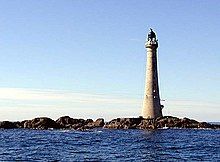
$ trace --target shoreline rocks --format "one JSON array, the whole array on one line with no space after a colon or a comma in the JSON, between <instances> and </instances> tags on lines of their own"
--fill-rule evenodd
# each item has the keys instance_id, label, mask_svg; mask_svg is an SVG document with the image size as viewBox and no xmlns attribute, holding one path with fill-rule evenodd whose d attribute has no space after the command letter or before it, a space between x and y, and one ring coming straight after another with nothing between
<instances>
[{"instance_id":1,"label":"shoreline rocks","mask_svg":"<svg viewBox=\"0 0 220 162\"><path fill-rule=\"evenodd\" d=\"M99 118L94 121L91 119L78 119L72 118L68 116L64 116L59 118L55 121L49 118L45 117L33 118L35 119L29 120L25 120L20 122L16 122L4 121L0 122L0 129L15 129L19 128L30 129L64 129L81 130L85 130L97 128L116 129L144 129L148 130L166 128L189 128L198 129L203 128L216 129L220 129L220 125L212 124L205 122L199 122L195 120L187 118L185 118L181 119L176 117L170 116L166 116L155 119L146 119L142 117L134 118L117 118L105 123L103 118Z\"/></svg>"},{"instance_id":2,"label":"shoreline rocks","mask_svg":"<svg viewBox=\"0 0 220 162\"><path fill-rule=\"evenodd\" d=\"M58 129L60 128L59 124L58 124L53 120L49 118L45 117L40 117L42 118L35 118L31 120L27 120L22 123L24 123L22 128L37 129L47 129L51 128Z\"/></svg>"}]
</instances>

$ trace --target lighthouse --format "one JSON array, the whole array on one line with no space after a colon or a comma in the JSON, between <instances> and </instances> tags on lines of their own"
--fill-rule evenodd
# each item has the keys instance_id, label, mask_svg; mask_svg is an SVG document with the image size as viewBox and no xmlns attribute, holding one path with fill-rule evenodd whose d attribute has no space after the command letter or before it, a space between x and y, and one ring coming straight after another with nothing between
<instances>
[{"instance_id":1,"label":"lighthouse","mask_svg":"<svg viewBox=\"0 0 220 162\"><path fill-rule=\"evenodd\" d=\"M162 111L163 105L161 105L160 100L159 88L158 79L157 59L157 55L158 41L156 38L156 35L152 29L150 29L145 45L146 50L147 48L147 57L146 72L146 76L145 89L143 105L142 112L142 116L145 118L151 119L155 119L162 116Z\"/></svg>"}]
</instances>

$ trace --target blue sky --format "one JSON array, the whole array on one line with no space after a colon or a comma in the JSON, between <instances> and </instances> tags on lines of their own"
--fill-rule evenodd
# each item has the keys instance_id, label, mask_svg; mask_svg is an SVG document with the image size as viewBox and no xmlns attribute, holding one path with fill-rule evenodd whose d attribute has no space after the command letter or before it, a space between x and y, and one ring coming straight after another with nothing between
<instances>
[{"instance_id":1,"label":"blue sky","mask_svg":"<svg viewBox=\"0 0 220 162\"><path fill-rule=\"evenodd\" d=\"M108 120L115 117L138 116L140 115L144 90L146 54L144 46L146 36L150 27L156 31L159 42L158 56L159 60L159 69L161 96L165 100L164 114L182 117L187 116L198 120L213 121L219 121L220 111L220 57L219 53L220 49L220 20L220 2L216 0L206 1L187 0L183 1L150 1L142 0L138 1L132 0L91 1L87 0L47 1L16 1L0 0L0 72L1 76L0 83L0 120L16 120L27 119L39 116L48 116L54 119L63 115L69 115L73 117L93 118L102 117Z\"/></svg>"}]
</instances>

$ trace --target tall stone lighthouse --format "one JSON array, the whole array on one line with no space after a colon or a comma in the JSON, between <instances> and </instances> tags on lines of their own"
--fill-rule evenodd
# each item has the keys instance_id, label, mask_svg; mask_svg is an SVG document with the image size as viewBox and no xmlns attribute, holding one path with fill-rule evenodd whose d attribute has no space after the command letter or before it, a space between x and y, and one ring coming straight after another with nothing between
<instances>
[{"instance_id":1,"label":"tall stone lighthouse","mask_svg":"<svg viewBox=\"0 0 220 162\"><path fill-rule=\"evenodd\" d=\"M145 46L147 50L147 59L146 72L146 76L145 91L143 105L142 112L142 116L145 118L151 118L149 119L160 117L162 116L162 111L163 105L161 105L160 101L159 88L158 79L157 60L157 54L158 42L156 38L156 34L154 33L152 29L151 28L146 41Z\"/></svg>"}]
</instances>

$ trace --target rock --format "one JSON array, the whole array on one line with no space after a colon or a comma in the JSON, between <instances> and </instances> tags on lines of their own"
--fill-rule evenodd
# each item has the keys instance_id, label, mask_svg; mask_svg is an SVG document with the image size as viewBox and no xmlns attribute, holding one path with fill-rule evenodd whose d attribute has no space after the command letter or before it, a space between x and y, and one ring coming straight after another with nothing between
<instances>
[{"instance_id":1,"label":"rock","mask_svg":"<svg viewBox=\"0 0 220 162\"><path fill-rule=\"evenodd\" d=\"M109 122L105 123L104 119L100 118L94 121L91 119L75 119L68 116L64 116L62 117L61 117L55 121L49 118L45 117L37 118L30 120L25 120L21 122L14 122L6 121L0 122L0 128L7 129L19 128L40 129L47 129L51 128L58 129L67 129L84 130L102 127L112 129L154 129L166 127L173 128L203 128L220 129L220 125L208 124L210 123L203 122L199 122L195 120L187 118L180 119L180 118L169 116L160 117L156 119L146 119L142 117L136 118L120 118L114 119Z\"/></svg>"},{"instance_id":2,"label":"rock","mask_svg":"<svg viewBox=\"0 0 220 162\"><path fill-rule=\"evenodd\" d=\"M165 117L161 117L156 119L157 127L158 128L166 127L173 128L199 128L199 122L195 120L187 118L180 119L176 117L168 116L163 116Z\"/></svg>"},{"instance_id":3,"label":"rock","mask_svg":"<svg viewBox=\"0 0 220 162\"><path fill-rule=\"evenodd\" d=\"M83 126L84 128L84 123L79 123L71 125L70 129L71 128L72 129L79 130L83 130L84 129Z\"/></svg>"},{"instance_id":4,"label":"rock","mask_svg":"<svg viewBox=\"0 0 220 162\"><path fill-rule=\"evenodd\" d=\"M97 119L97 120L93 122L94 121L91 121L84 126L84 129L91 129L101 127L103 127L105 123L104 124L104 119L102 118L101 118Z\"/></svg>"},{"instance_id":5,"label":"rock","mask_svg":"<svg viewBox=\"0 0 220 162\"><path fill-rule=\"evenodd\" d=\"M28 120L24 121L24 128L39 129L47 129L51 128L58 129L62 127L53 120L49 118L45 117L39 117L41 118L37 118L30 120Z\"/></svg>"},{"instance_id":6,"label":"rock","mask_svg":"<svg viewBox=\"0 0 220 162\"><path fill-rule=\"evenodd\" d=\"M99 118L94 122L93 123L95 127L103 127L105 123L104 124L104 119L103 118Z\"/></svg>"},{"instance_id":7,"label":"rock","mask_svg":"<svg viewBox=\"0 0 220 162\"><path fill-rule=\"evenodd\" d=\"M60 117L60 118L56 120L56 123L62 127L60 128L72 128L72 125L79 124L77 123L83 122L84 124L84 120L74 119L68 116L62 116L64 117Z\"/></svg>"},{"instance_id":8,"label":"rock","mask_svg":"<svg viewBox=\"0 0 220 162\"><path fill-rule=\"evenodd\" d=\"M198 124L198 128L215 128L215 125L210 124L205 122L201 122Z\"/></svg>"},{"instance_id":9,"label":"rock","mask_svg":"<svg viewBox=\"0 0 220 162\"><path fill-rule=\"evenodd\" d=\"M93 120L91 119L86 119L85 124L92 123L93 123Z\"/></svg>"},{"instance_id":10,"label":"rock","mask_svg":"<svg viewBox=\"0 0 220 162\"><path fill-rule=\"evenodd\" d=\"M213 128L216 129L220 129L220 125L214 124L212 124Z\"/></svg>"},{"instance_id":11,"label":"rock","mask_svg":"<svg viewBox=\"0 0 220 162\"><path fill-rule=\"evenodd\" d=\"M119 124L121 123L117 122L117 119L114 119L112 120L111 121L106 123L104 126L104 128L117 129L119 128Z\"/></svg>"},{"instance_id":12,"label":"rock","mask_svg":"<svg viewBox=\"0 0 220 162\"><path fill-rule=\"evenodd\" d=\"M63 116L56 120L56 123L60 125L62 127L60 128L69 129L79 129L83 128L84 125L90 122L94 122L93 121L92 119L83 120L85 119L74 119L68 116Z\"/></svg>"},{"instance_id":13,"label":"rock","mask_svg":"<svg viewBox=\"0 0 220 162\"><path fill-rule=\"evenodd\" d=\"M24 123L22 122L16 121L18 122L14 122L15 126L18 128L23 128L24 127Z\"/></svg>"},{"instance_id":14,"label":"rock","mask_svg":"<svg viewBox=\"0 0 220 162\"><path fill-rule=\"evenodd\" d=\"M24 126L25 122L29 121L30 120L25 120L23 121L21 121L20 124L20 128L24 128Z\"/></svg>"},{"instance_id":15,"label":"rock","mask_svg":"<svg viewBox=\"0 0 220 162\"><path fill-rule=\"evenodd\" d=\"M181 119L177 118L178 117L167 116L163 116L165 117L160 117L156 119L156 126L157 128L170 127L168 128L177 127L182 127L182 124Z\"/></svg>"},{"instance_id":16,"label":"rock","mask_svg":"<svg viewBox=\"0 0 220 162\"><path fill-rule=\"evenodd\" d=\"M137 127L137 128L142 129L155 129L156 128L156 124L154 120L150 119L143 119L143 121L142 119L140 123Z\"/></svg>"},{"instance_id":17,"label":"rock","mask_svg":"<svg viewBox=\"0 0 220 162\"><path fill-rule=\"evenodd\" d=\"M199 122L198 121L187 118L184 118L181 120L182 124L182 128L199 128Z\"/></svg>"},{"instance_id":18,"label":"rock","mask_svg":"<svg viewBox=\"0 0 220 162\"><path fill-rule=\"evenodd\" d=\"M137 125L139 125L142 119L143 118L116 118L118 119L114 119L109 122L107 122L104 126L104 128L117 129L136 129L137 127Z\"/></svg>"},{"instance_id":19,"label":"rock","mask_svg":"<svg viewBox=\"0 0 220 162\"><path fill-rule=\"evenodd\" d=\"M83 120L85 119L75 119L71 118L68 116L63 116L65 117L60 117L60 118L56 120L56 123L60 125L62 128L67 129L73 129L80 130L91 129L99 127L103 127L104 125L104 119L101 118L96 120L96 121L91 120L93 119L89 119Z\"/></svg>"},{"instance_id":20,"label":"rock","mask_svg":"<svg viewBox=\"0 0 220 162\"><path fill-rule=\"evenodd\" d=\"M0 128L6 129L10 129L19 128L16 124L15 122L6 121L2 121L1 123L0 121Z\"/></svg>"},{"instance_id":21,"label":"rock","mask_svg":"<svg viewBox=\"0 0 220 162\"><path fill-rule=\"evenodd\" d=\"M115 129L154 129L166 127L173 128L208 128L219 129L220 127L220 126L216 125L208 124L210 123L201 122L201 123L195 120L187 118L180 119L180 118L169 116L163 116L165 117L160 117L156 119L152 119L136 118L120 118L114 119L104 125L104 128Z\"/></svg>"}]
</instances>

